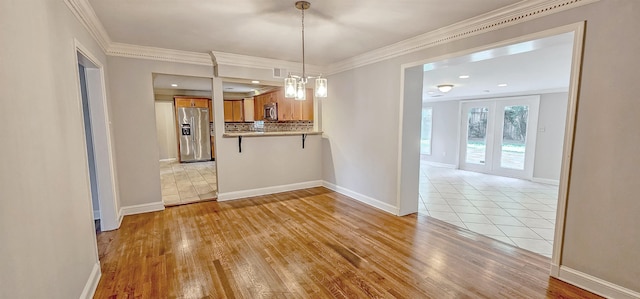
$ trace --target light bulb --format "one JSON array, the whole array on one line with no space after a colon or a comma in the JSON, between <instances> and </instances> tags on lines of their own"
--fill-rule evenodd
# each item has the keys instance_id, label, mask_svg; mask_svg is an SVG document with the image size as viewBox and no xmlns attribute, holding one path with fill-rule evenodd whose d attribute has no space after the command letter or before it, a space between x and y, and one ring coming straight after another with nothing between
<instances>
[{"instance_id":1,"label":"light bulb","mask_svg":"<svg viewBox=\"0 0 640 299\"><path fill-rule=\"evenodd\" d=\"M316 81L315 96L319 98L323 98L327 97L327 79L325 78L317 78Z\"/></svg>"},{"instance_id":2,"label":"light bulb","mask_svg":"<svg viewBox=\"0 0 640 299\"><path fill-rule=\"evenodd\" d=\"M288 98L292 98L296 97L297 93L296 92L296 82L295 78L289 77L287 78L285 78L285 97Z\"/></svg>"},{"instance_id":3,"label":"light bulb","mask_svg":"<svg viewBox=\"0 0 640 299\"><path fill-rule=\"evenodd\" d=\"M306 100L306 94L305 83L301 81L297 83L297 90L295 99L298 100Z\"/></svg>"}]
</instances>

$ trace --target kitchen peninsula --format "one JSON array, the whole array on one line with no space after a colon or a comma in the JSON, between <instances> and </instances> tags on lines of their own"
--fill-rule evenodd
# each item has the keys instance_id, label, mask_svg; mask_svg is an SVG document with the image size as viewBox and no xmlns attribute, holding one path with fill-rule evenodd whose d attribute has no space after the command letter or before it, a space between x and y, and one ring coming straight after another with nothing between
<instances>
[{"instance_id":1,"label":"kitchen peninsula","mask_svg":"<svg viewBox=\"0 0 640 299\"><path fill-rule=\"evenodd\" d=\"M224 100L225 114L225 131L222 138L238 138L238 144L239 152L242 152L242 137L289 136L301 136L303 149L307 135L320 135L320 131L314 131L314 110L313 89L307 89L306 101L298 101L294 99L285 98L282 87L277 87L267 92L251 97L244 97L240 99L228 99L226 95Z\"/></svg>"}]
</instances>

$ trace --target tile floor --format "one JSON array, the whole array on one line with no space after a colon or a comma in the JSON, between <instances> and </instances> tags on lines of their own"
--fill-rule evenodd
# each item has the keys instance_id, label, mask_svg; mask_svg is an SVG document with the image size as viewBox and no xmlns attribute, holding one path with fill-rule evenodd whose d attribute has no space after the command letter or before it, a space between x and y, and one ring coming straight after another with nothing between
<instances>
[{"instance_id":1,"label":"tile floor","mask_svg":"<svg viewBox=\"0 0 640 299\"><path fill-rule=\"evenodd\" d=\"M165 206L184 204L217 198L216 170L214 161L190 163L179 163L175 161L169 162L161 162L160 172L161 176L162 198Z\"/></svg>"},{"instance_id":2,"label":"tile floor","mask_svg":"<svg viewBox=\"0 0 640 299\"><path fill-rule=\"evenodd\" d=\"M421 204L419 208L419 213L425 213L432 217L470 230L527 250L551 257L556 214L558 186L542 184L524 180L502 177L440 167L431 166L423 161L421 165L420 186L420 194Z\"/></svg>"}]
</instances>

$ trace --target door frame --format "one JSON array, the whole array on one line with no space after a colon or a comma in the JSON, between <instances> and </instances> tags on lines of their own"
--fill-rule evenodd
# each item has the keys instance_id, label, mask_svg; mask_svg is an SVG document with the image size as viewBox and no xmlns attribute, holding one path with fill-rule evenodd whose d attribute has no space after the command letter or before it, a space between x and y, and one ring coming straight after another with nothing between
<instances>
[{"instance_id":1,"label":"door frame","mask_svg":"<svg viewBox=\"0 0 640 299\"><path fill-rule=\"evenodd\" d=\"M100 84L99 97L88 95L90 115L92 122L104 128L104 131L96 134L94 125L91 134L94 140L99 139L106 143L106 153L102 154L94 153L96 162L103 165L99 170L97 165L96 168L98 190L109 190L112 196L102 196L98 193L98 197L101 225L101 230L113 230L119 228L122 219L118 209L118 196L117 179L115 173L113 144L111 138L111 128L108 103L107 103L104 67L98 58L75 38L74 41L74 54L76 64L75 69L82 62L78 59L78 55L82 55L84 59L87 59L94 66L84 68L88 71L94 72L98 76L97 81ZM78 104L83 134L82 138L85 149L84 154L84 160L87 161L88 157L86 151L87 144L84 134L84 123L82 103L82 96L80 88L81 83L77 70L75 74L77 90ZM93 204L91 201L90 205L91 209L90 213L93 220ZM87 182L90 182L89 172L87 172ZM97 104L100 108L95 108ZM98 175L101 171L103 175ZM104 168L105 163L108 166Z\"/></svg>"},{"instance_id":2,"label":"door frame","mask_svg":"<svg viewBox=\"0 0 640 299\"><path fill-rule=\"evenodd\" d=\"M528 180L532 180L534 171L535 153L537 138L537 126L539 114L540 95L525 95L523 96L513 96L507 97L460 101L459 106L458 138L457 159L457 169L462 169L465 163L466 149L463 145L463 140L466 145L465 133L466 121L463 115L463 105L473 103L491 103L488 105L489 111L487 129L485 161L484 167L475 167L467 168L466 170L500 176L510 177ZM516 169L512 170L496 166L501 164L497 159L501 159L501 155L498 154L502 148L496 146L502 130L503 125L496 123L502 110L496 108L508 101L523 101L532 102L531 106L535 106L535 109L530 109L528 114L526 145L527 149L533 149L533 152L527 150L525 154L525 169L521 171ZM491 163L486 163L487 159Z\"/></svg>"},{"instance_id":3,"label":"door frame","mask_svg":"<svg viewBox=\"0 0 640 299\"><path fill-rule=\"evenodd\" d=\"M494 48L570 32L574 33L574 37L567 112L560 179L558 201L550 275L556 278L560 277L560 266L562 262L562 257L566 209L572 161L576 118L581 71L585 28L586 21L578 22L482 46L431 58L424 59L400 65L400 95L398 153L397 169L398 173L396 196L396 205L400 216L418 212L418 202L413 196L418 194L418 172L410 165L419 164L419 147L415 145L420 138L419 131L414 128L419 123L419 115L415 115L409 110L405 111L405 107L411 106L415 98L405 97L405 89L412 81L406 79L405 73L422 65Z\"/></svg>"}]
</instances>

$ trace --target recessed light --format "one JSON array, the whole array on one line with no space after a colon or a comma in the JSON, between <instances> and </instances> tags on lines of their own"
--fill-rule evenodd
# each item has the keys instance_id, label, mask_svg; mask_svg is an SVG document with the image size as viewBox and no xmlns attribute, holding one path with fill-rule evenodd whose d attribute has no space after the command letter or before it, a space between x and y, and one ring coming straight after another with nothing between
<instances>
[{"instance_id":1,"label":"recessed light","mask_svg":"<svg viewBox=\"0 0 640 299\"><path fill-rule=\"evenodd\" d=\"M496 86L500 87L504 87L509 86L505 83L501 83L503 84L499 84Z\"/></svg>"},{"instance_id":2,"label":"recessed light","mask_svg":"<svg viewBox=\"0 0 640 299\"><path fill-rule=\"evenodd\" d=\"M489 90L484 90L484 92L489 93L491 91Z\"/></svg>"},{"instance_id":3,"label":"recessed light","mask_svg":"<svg viewBox=\"0 0 640 299\"><path fill-rule=\"evenodd\" d=\"M430 91L429 90L428 94L434 94L436 92Z\"/></svg>"},{"instance_id":4,"label":"recessed light","mask_svg":"<svg viewBox=\"0 0 640 299\"><path fill-rule=\"evenodd\" d=\"M178 84L174 84L176 83L170 85L173 87L178 87Z\"/></svg>"},{"instance_id":5,"label":"recessed light","mask_svg":"<svg viewBox=\"0 0 640 299\"><path fill-rule=\"evenodd\" d=\"M460 75L459 78L462 79L467 79L471 77L468 75Z\"/></svg>"},{"instance_id":6,"label":"recessed light","mask_svg":"<svg viewBox=\"0 0 640 299\"><path fill-rule=\"evenodd\" d=\"M261 81L254 80L250 82L254 84L259 84L260 82Z\"/></svg>"}]
</instances>

